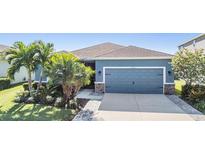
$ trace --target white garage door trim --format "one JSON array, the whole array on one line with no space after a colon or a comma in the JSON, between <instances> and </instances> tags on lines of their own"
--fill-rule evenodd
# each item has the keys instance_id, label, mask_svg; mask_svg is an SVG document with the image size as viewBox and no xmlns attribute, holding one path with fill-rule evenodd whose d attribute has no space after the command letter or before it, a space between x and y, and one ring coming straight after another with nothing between
<instances>
[{"instance_id":1,"label":"white garage door trim","mask_svg":"<svg viewBox=\"0 0 205 154\"><path fill-rule=\"evenodd\" d=\"M166 83L166 67L103 67L103 83L105 84L105 72L106 69L163 69L163 94L164 92L164 86ZM107 89L105 87L107 86L105 85L104 86L104 92L107 92L105 90Z\"/></svg>"}]
</instances>

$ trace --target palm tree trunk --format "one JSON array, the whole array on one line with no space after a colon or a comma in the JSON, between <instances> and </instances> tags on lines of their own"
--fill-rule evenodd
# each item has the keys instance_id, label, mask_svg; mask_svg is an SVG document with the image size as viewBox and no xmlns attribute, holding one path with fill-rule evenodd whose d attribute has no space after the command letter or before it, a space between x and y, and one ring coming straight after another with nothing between
<instances>
[{"instance_id":1,"label":"palm tree trunk","mask_svg":"<svg viewBox=\"0 0 205 154\"><path fill-rule=\"evenodd\" d=\"M43 69L42 71L41 69L39 82L37 88L37 94L39 91L40 87L42 84L43 73Z\"/></svg>"},{"instance_id":2,"label":"palm tree trunk","mask_svg":"<svg viewBox=\"0 0 205 154\"><path fill-rule=\"evenodd\" d=\"M31 97L32 93L31 95L32 87L32 83L31 72L32 71L28 70L28 84L30 95Z\"/></svg>"}]
</instances>

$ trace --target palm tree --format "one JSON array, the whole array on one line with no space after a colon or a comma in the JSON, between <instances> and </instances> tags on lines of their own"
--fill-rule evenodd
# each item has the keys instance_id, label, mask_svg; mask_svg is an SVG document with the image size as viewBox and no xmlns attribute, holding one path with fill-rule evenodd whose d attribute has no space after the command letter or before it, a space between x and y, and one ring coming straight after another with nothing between
<instances>
[{"instance_id":1,"label":"palm tree","mask_svg":"<svg viewBox=\"0 0 205 154\"><path fill-rule=\"evenodd\" d=\"M43 41L37 41L33 44L35 44L38 52L37 58L41 67L41 69L39 81L37 89L37 93L38 92L40 87L42 83L42 77L43 79L45 65L46 65L49 59L49 57L54 50L54 44L50 43L45 44Z\"/></svg>"},{"instance_id":2,"label":"palm tree","mask_svg":"<svg viewBox=\"0 0 205 154\"><path fill-rule=\"evenodd\" d=\"M37 63L35 56L36 56L36 47L34 44L26 45L22 42L15 42L12 47L11 47L5 51L5 57L8 62L10 65L10 66L7 73L9 78L11 79L15 79L14 76L17 71L18 73L21 67L25 67L27 69L28 77L28 84L30 93L31 95L32 87L32 72L36 69Z\"/></svg>"},{"instance_id":3,"label":"palm tree","mask_svg":"<svg viewBox=\"0 0 205 154\"><path fill-rule=\"evenodd\" d=\"M72 54L70 53L56 53L50 58L49 62L49 66L48 64L47 67L45 71L46 73L55 85L56 84L61 85L63 90L63 96L65 103L69 103L69 101L71 98L73 94L73 92L78 92L81 87L90 83L90 79L91 75L95 72L89 67L86 67L84 64L80 63L79 59Z\"/></svg>"}]
</instances>

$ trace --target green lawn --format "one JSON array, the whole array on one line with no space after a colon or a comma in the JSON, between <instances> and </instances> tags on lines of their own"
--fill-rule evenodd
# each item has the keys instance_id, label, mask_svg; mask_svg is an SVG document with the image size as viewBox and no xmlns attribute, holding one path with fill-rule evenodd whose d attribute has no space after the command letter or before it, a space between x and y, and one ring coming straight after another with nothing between
<instances>
[{"instance_id":1,"label":"green lawn","mask_svg":"<svg viewBox=\"0 0 205 154\"><path fill-rule=\"evenodd\" d=\"M175 89L176 95L181 95L182 87L184 84L185 86L185 81L181 80L175 80Z\"/></svg>"},{"instance_id":2,"label":"green lawn","mask_svg":"<svg viewBox=\"0 0 205 154\"><path fill-rule=\"evenodd\" d=\"M14 120L19 121L17 120L36 121L41 121L60 120L72 120L76 113L74 110L67 109L67 110L54 107L41 105L35 104L22 104L14 103L13 101L17 92L22 91L23 89L21 85L19 87L19 85L5 90L0 91L0 120L4 121L10 121Z\"/></svg>"}]
</instances>

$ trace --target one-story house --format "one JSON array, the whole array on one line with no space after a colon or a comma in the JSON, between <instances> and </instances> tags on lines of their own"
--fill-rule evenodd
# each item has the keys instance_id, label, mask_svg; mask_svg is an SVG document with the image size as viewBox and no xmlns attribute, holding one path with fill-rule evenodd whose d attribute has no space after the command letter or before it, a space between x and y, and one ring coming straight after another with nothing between
<instances>
[{"instance_id":1,"label":"one-story house","mask_svg":"<svg viewBox=\"0 0 205 154\"><path fill-rule=\"evenodd\" d=\"M8 67L9 69L10 65L5 59L3 56L4 55L3 52L10 47L5 45L0 45L0 77L6 77L7 75ZM27 80L27 73L26 68L22 67L21 67L20 71L16 73L15 74L14 76L15 80L11 81L12 84L17 83L23 82ZM32 79L34 79L34 73L32 76Z\"/></svg>"},{"instance_id":2,"label":"one-story house","mask_svg":"<svg viewBox=\"0 0 205 154\"><path fill-rule=\"evenodd\" d=\"M94 81L95 92L100 93L123 93L156 94L174 94L174 76L171 65L171 61L172 55L166 53L143 48L138 47L134 46L124 46L108 42L77 50L71 52L75 55L83 62L88 66L91 66L95 71L95 83ZM40 78L37 74L35 78Z\"/></svg>"}]
</instances>

